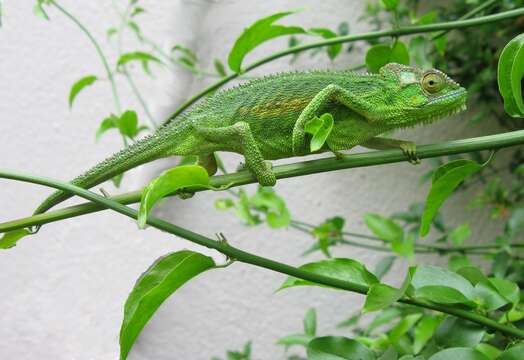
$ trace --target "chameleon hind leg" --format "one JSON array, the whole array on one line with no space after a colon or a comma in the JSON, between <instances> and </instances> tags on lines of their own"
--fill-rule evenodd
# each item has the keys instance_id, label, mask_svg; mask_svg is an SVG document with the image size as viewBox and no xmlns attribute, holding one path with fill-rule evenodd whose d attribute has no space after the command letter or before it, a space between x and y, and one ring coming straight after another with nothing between
<instances>
[{"instance_id":1,"label":"chameleon hind leg","mask_svg":"<svg viewBox=\"0 0 524 360\"><path fill-rule=\"evenodd\" d=\"M247 166L255 176L258 182L263 186L273 186L276 182L276 178L269 165L265 162L263 157L254 138L248 123L241 121L230 126L218 128L195 126L196 132L207 140L215 143L226 144L231 147L236 149L244 155Z\"/></svg>"},{"instance_id":2,"label":"chameleon hind leg","mask_svg":"<svg viewBox=\"0 0 524 360\"><path fill-rule=\"evenodd\" d=\"M385 138L381 137L373 137L360 145L367 148L379 150L398 149L400 148L407 157L409 162L415 165L420 163L420 159L418 157L416 153L416 146L414 142L410 141L401 140Z\"/></svg>"},{"instance_id":3,"label":"chameleon hind leg","mask_svg":"<svg viewBox=\"0 0 524 360\"><path fill-rule=\"evenodd\" d=\"M294 155L303 155L307 153L306 133L304 128L306 123L314 117L324 107L331 101L335 101L358 113L362 113L363 106L359 104L359 100L347 90L335 84L330 84L319 92L315 96L303 110L296 122L293 129L292 140L293 151Z\"/></svg>"}]
</instances>

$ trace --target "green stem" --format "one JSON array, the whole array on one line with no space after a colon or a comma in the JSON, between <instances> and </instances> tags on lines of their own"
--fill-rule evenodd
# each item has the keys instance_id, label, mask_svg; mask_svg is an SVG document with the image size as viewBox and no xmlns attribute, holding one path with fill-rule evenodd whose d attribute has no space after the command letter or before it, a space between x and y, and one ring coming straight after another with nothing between
<instances>
[{"instance_id":1,"label":"green stem","mask_svg":"<svg viewBox=\"0 0 524 360\"><path fill-rule=\"evenodd\" d=\"M328 46L336 44L394 36L398 37L412 34L432 32L442 30L449 30L465 28L496 22L524 15L524 8L514 10L467 20L460 20L448 22L406 27L397 29L385 30L336 37L289 48L275 53L267 57L261 59L247 66L242 71L242 75L260 66L279 58L314 48ZM227 76L221 79L192 97L183 104L173 113L168 118L165 123L169 122L180 114L197 101L208 94L218 89L225 84L237 78L241 75L236 73Z\"/></svg>"},{"instance_id":2,"label":"green stem","mask_svg":"<svg viewBox=\"0 0 524 360\"><path fill-rule=\"evenodd\" d=\"M154 217L149 217L146 223L158 229L183 238L199 245L214 249L235 260L319 284L366 295L369 289L367 286L333 278L297 268L243 251L224 242L213 240L191 231ZM0 178L10 179L38 184L73 193L105 208L111 209L133 219L137 219L138 211L89 191L70 184L46 178L22 174L9 171L0 171ZM452 315L471 321L490 329L499 331L513 337L524 338L524 330L503 324L475 312L404 297L399 302L433 310Z\"/></svg>"},{"instance_id":3,"label":"green stem","mask_svg":"<svg viewBox=\"0 0 524 360\"><path fill-rule=\"evenodd\" d=\"M406 161L406 156L399 150L385 150L383 151L374 151L345 156L341 159L333 158L318 159L276 166L273 169L277 179L281 179L352 168L379 165ZM524 144L524 130L516 131L474 138L451 141L435 144L417 146L417 154L420 159L486 150L490 150ZM31 226L40 225L102 210L105 208L95 204L82 204L0 224L0 233ZM257 182L255 178L248 170L224 175L210 177L210 185L217 188L226 186L230 188ZM113 197L111 199L122 204L130 204L140 201L141 190ZM197 192L209 190L202 187L195 187L188 190Z\"/></svg>"},{"instance_id":4,"label":"green stem","mask_svg":"<svg viewBox=\"0 0 524 360\"><path fill-rule=\"evenodd\" d=\"M96 40L90 32L77 18L56 2L56 0L50 0L50 3L68 18L76 24L84 33L89 39L95 48L102 62L106 72L108 80L110 81L113 97L115 104L116 109L119 114L121 113L121 106L116 84L114 79L114 75L110 67L107 59L100 46Z\"/></svg>"},{"instance_id":5,"label":"green stem","mask_svg":"<svg viewBox=\"0 0 524 360\"><path fill-rule=\"evenodd\" d=\"M121 72L126 79L133 93L141 105L152 127L155 129L159 126L158 125L153 117L147 104L135 83L130 73L129 72L126 64L121 65ZM122 36L124 28L127 23L129 15L132 10L131 4L128 4L124 13L122 14L119 9L115 1L113 0L113 6L115 10L121 19L121 21L118 32L118 52L119 58L123 52L122 48L123 36Z\"/></svg>"}]
</instances>

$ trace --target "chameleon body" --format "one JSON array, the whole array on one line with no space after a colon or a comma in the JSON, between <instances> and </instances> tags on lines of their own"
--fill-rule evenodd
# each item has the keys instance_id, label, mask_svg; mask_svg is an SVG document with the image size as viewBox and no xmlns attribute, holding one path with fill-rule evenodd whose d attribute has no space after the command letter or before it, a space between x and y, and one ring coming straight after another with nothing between
<instances>
[{"instance_id":1,"label":"chameleon body","mask_svg":"<svg viewBox=\"0 0 524 360\"><path fill-rule=\"evenodd\" d=\"M141 164L165 157L176 155L198 155L200 165L205 167L211 176L217 169L214 153L218 151L236 152L245 156L245 164L262 186L273 186L276 180L269 164L263 161L311 154L309 147L310 135L304 131L305 124L314 117L326 113L332 113L334 120L333 129L319 152L347 150L357 145L378 149L400 147L412 162L417 162L414 143L392 139L378 138L380 134L394 129L403 128L434 121L465 109L466 91L442 72L434 69L425 71L413 67L393 63L383 66L378 74L360 74L348 71L324 71L283 73L255 80L218 93L190 109L178 119L163 126L153 134L120 151L72 181L75 185L85 188L90 188ZM35 213L41 213L70 197L68 193L58 191L54 193L39 206Z\"/></svg>"}]
</instances>

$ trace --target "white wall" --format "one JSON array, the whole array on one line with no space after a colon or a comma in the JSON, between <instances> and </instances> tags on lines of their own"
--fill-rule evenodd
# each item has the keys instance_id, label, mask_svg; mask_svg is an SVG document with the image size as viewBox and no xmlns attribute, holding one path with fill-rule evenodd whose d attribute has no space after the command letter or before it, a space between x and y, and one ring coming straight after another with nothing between
<instances>
[{"instance_id":1,"label":"white wall","mask_svg":"<svg viewBox=\"0 0 524 360\"><path fill-rule=\"evenodd\" d=\"M168 252L184 248L197 249L222 260L220 255L151 229L138 231L133 221L116 214L104 212L47 225L35 236L24 239L16 248L0 253L0 359L108 360L117 358L119 329L125 300L137 277L158 257ZM117 134L106 135L98 146L94 142L94 133L100 121L113 109L108 84L97 84L79 96L72 112L68 110L66 100L70 85L81 76L91 73L104 74L99 60L84 36L62 16L52 9L50 23L32 16L33 0L4 2L4 24L0 32L0 167L63 179L70 179L121 147ZM311 306L319 309L319 334L345 333L334 329L334 324L358 309L363 300L362 296L318 288L302 288L273 293L285 277L270 271L238 263L226 269L212 271L195 279L166 301L145 329L129 359L208 359L214 355L221 355L229 348L239 348L249 339L253 340L254 359L284 359L284 350L274 343L278 337L301 330L303 313ZM141 17L144 31L168 49L173 43L183 43L196 50L205 66L211 68L213 57L225 59L233 41L244 27L260 17L277 11L300 8L305 10L283 21L310 27L335 27L341 20L349 21L352 33L367 30L366 25L355 20L362 14L363 1L148 1L142 0L149 12ZM328 173L280 181L275 188L287 201L293 217L314 223L335 215L345 216L348 230L365 232L361 218L365 212L378 212L386 215L424 199L428 184L420 185L419 178L428 166L395 165ZM274 231L262 226L248 229L232 214L215 211L213 200L224 195L206 192L186 201L174 199L165 203L158 213L177 224L209 236L222 231L235 246L277 260L296 265L317 259L318 255L302 258L299 254L311 244L311 239L291 229ZM155 69L156 82L139 75L137 80L157 116L160 120L188 96L213 80L194 79L185 72ZM50 190L31 185L0 180L0 221L27 216ZM102 43L114 62L115 53L105 40L105 29L117 21L109 0L93 2L62 0L62 4L81 19ZM464 117L458 116L427 128L411 131L404 136L422 143L486 133L487 129L468 127ZM475 219L474 238L480 233L487 241L498 226L487 221L486 213L464 212L464 204L474 195L474 189L455 198L445 206L449 223L457 225L466 219ZM136 189L172 162L163 161L131 172L120 190L104 185L111 193ZM322 55L312 60L303 55L295 66L299 68L344 67L362 62L362 52L356 52L331 64ZM342 248L335 250L335 256L357 258L371 268L384 255L356 248ZM139 108L123 80L118 79L125 108ZM283 40L256 49L249 59L254 59L287 45ZM287 58L258 69L259 74L290 69ZM398 283L407 264L399 261L388 281ZM241 159L228 154L225 161L232 170ZM135 50L134 43L127 38L128 50Z\"/></svg>"}]
</instances>

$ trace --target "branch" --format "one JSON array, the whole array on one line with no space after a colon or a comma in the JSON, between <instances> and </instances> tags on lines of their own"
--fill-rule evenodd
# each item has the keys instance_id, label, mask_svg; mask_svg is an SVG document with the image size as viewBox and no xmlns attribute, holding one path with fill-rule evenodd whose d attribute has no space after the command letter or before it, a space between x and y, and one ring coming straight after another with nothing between
<instances>
[{"instance_id":1,"label":"branch","mask_svg":"<svg viewBox=\"0 0 524 360\"><path fill-rule=\"evenodd\" d=\"M401 150L384 150L348 155L341 159L332 158L312 160L284 165L276 166L273 169L277 179L289 178L324 172L353 168L400 162L407 160ZM418 147L417 153L420 159L485 150L490 150L524 144L524 130L504 133L474 138L450 141L437 144L423 145ZM106 210L104 206L91 203L87 203L45 213L0 224L0 233L22 228L44 224L99 211ZM235 187L248 184L257 183L255 178L248 170L224 175L211 177L210 184L214 187ZM112 197L112 200L121 204L129 204L139 202L141 197L141 190ZM193 187L187 190L197 192L209 190L204 188Z\"/></svg>"},{"instance_id":2,"label":"branch","mask_svg":"<svg viewBox=\"0 0 524 360\"><path fill-rule=\"evenodd\" d=\"M333 278L297 268L243 251L230 245L225 242L213 240L191 231L154 217L149 217L146 223L158 229L183 238L192 242L218 251L232 259L319 284L366 295L369 289L367 286ZM75 194L101 206L115 211L133 219L137 219L137 211L114 201L73 185L55 180L7 171L0 171L0 178L10 179L48 186ZM435 304L429 302L403 297L400 302L456 316L476 323L492 330L497 330L507 335L519 338L524 338L524 331L510 325L501 324L494 320L482 315L468 310Z\"/></svg>"},{"instance_id":3,"label":"branch","mask_svg":"<svg viewBox=\"0 0 524 360\"><path fill-rule=\"evenodd\" d=\"M446 31L477 26L500 21L524 15L524 8L514 10L467 20L461 20L417 26L411 26L395 29L370 32L350 35L335 37L328 39L286 49L275 53L259 60L243 68L241 73L235 73L227 76L206 88L191 98L183 104L173 113L168 118L164 123L168 123L204 96L218 89L227 83L252 70L262 65L282 57L290 55L310 49L338 44L391 36L399 37L414 34L438 31Z\"/></svg>"}]
</instances>

